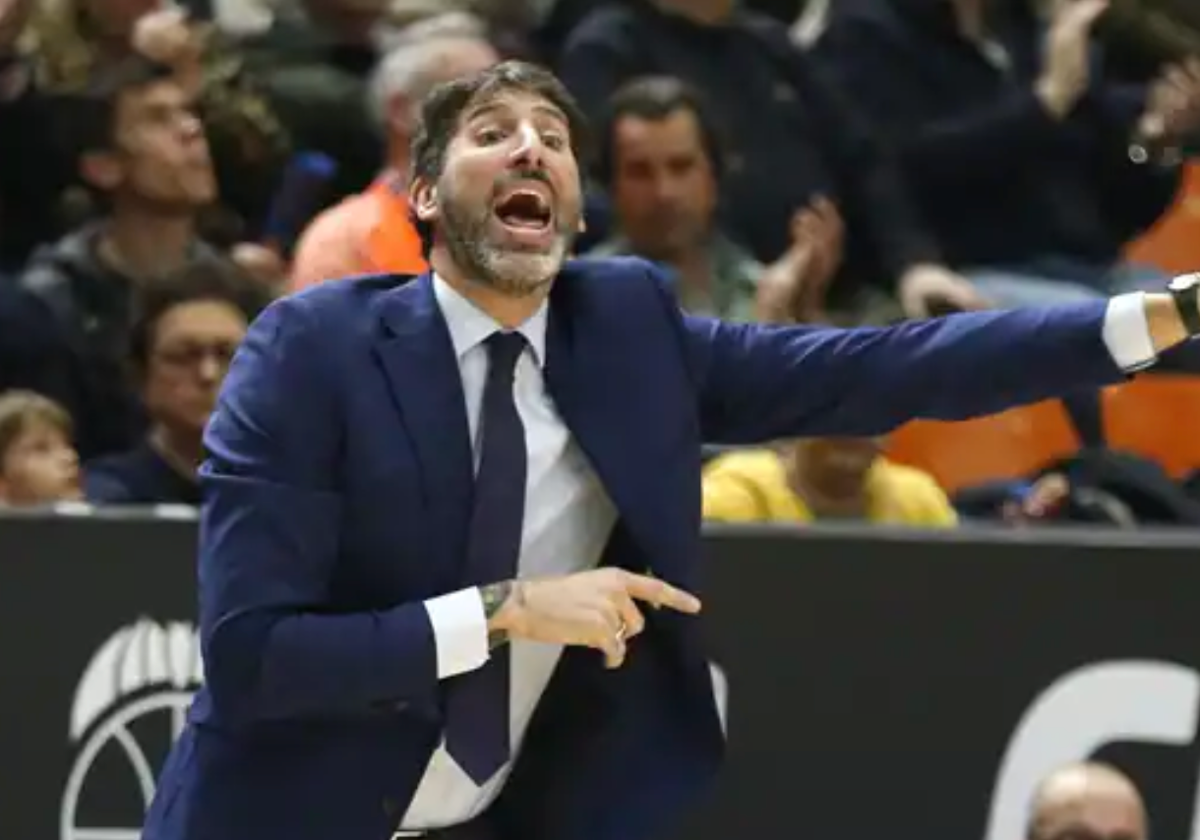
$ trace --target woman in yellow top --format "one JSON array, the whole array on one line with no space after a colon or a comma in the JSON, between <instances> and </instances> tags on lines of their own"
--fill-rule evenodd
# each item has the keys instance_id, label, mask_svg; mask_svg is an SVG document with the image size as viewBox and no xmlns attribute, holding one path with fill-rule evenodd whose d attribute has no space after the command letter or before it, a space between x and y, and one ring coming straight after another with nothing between
<instances>
[{"instance_id":1,"label":"woman in yellow top","mask_svg":"<svg viewBox=\"0 0 1200 840\"><path fill-rule=\"evenodd\" d=\"M734 452L718 457L705 469L703 485L703 513L707 520L731 522L768 522L807 523L819 520L851 520L922 527L956 527L958 518L944 491L925 472L886 461L876 440L830 438L797 440L777 448Z\"/></svg>"}]
</instances>

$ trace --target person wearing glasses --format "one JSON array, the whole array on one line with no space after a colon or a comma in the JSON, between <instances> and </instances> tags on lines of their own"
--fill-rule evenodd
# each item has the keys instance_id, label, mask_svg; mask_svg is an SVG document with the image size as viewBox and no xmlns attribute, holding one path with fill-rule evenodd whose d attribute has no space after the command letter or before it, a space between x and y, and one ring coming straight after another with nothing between
<instances>
[{"instance_id":1,"label":"person wearing glasses","mask_svg":"<svg viewBox=\"0 0 1200 840\"><path fill-rule=\"evenodd\" d=\"M142 290L131 330L129 364L149 421L147 435L133 449L93 460L85 466L85 490L88 500L100 504L199 504L200 494L196 473L202 454L201 437L232 357L256 314L269 302L261 286L232 267L216 263L196 263Z\"/></svg>"}]
</instances>

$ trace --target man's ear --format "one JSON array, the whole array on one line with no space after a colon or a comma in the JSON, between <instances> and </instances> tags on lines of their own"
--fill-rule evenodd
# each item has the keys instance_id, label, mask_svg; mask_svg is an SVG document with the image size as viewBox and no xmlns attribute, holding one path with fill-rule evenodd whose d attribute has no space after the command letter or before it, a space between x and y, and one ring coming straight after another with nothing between
<instances>
[{"instance_id":1,"label":"man's ear","mask_svg":"<svg viewBox=\"0 0 1200 840\"><path fill-rule=\"evenodd\" d=\"M114 153L97 151L84 153L79 162L79 173L82 179L90 186L104 192L109 192L120 186L124 175L122 165Z\"/></svg>"},{"instance_id":2,"label":"man's ear","mask_svg":"<svg viewBox=\"0 0 1200 840\"><path fill-rule=\"evenodd\" d=\"M409 189L409 199L413 212L420 221L431 224L439 218L439 209L437 199L437 186L423 177L417 176L411 183Z\"/></svg>"}]
</instances>

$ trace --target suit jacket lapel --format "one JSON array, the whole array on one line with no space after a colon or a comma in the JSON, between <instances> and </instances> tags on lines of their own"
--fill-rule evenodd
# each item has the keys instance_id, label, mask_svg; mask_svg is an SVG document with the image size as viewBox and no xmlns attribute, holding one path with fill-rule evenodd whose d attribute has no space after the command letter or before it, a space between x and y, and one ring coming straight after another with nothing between
<instances>
[{"instance_id":1,"label":"suit jacket lapel","mask_svg":"<svg viewBox=\"0 0 1200 840\"><path fill-rule=\"evenodd\" d=\"M653 459L658 450L654 431L660 427L654 405L631 403L622 383L637 372L625 369L626 364L637 365L636 357L620 357L620 347L587 345L591 336L571 322L571 305L551 305L547 328L545 381L557 409L603 485L631 536L652 564L651 571L672 582L683 583L679 576L683 569L674 567L675 553L661 550L656 510L658 488L654 486L657 476ZM646 569L629 569L641 573Z\"/></svg>"},{"instance_id":2,"label":"suit jacket lapel","mask_svg":"<svg viewBox=\"0 0 1200 840\"><path fill-rule=\"evenodd\" d=\"M453 547L466 538L473 486L472 456L461 375L449 333L434 294L429 273L385 295L381 307L384 335L374 349L389 385L390 393L414 448L418 463L426 510L434 517L435 541ZM464 552L455 549L450 556L455 562L444 563L447 581L454 583Z\"/></svg>"}]
</instances>

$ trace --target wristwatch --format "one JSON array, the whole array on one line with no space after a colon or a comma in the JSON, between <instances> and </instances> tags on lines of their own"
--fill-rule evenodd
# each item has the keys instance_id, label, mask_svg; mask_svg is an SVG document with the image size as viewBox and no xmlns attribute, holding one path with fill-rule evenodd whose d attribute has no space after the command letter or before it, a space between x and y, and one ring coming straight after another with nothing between
<instances>
[{"instance_id":1,"label":"wristwatch","mask_svg":"<svg viewBox=\"0 0 1200 840\"><path fill-rule=\"evenodd\" d=\"M1135 140L1128 146L1128 157L1131 162L1138 165L1156 164L1161 167L1169 169L1180 166L1185 158L1182 152L1178 147L1167 147L1154 149L1151 144Z\"/></svg>"},{"instance_id":2,"label":"wristwatch","mask_svg":"<svg viewBox=\"0 0 1200 840\"><path fill-rule=\"evenodd\" d=\"M1189 335L1194 336L1200 335L1200 272L1177 276L1171 280L1168 286L1168 290L1172 296L1179 315Z\"/></svg>"}]
</instances>

